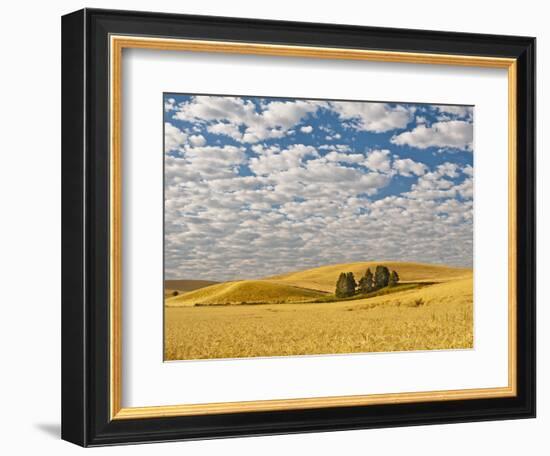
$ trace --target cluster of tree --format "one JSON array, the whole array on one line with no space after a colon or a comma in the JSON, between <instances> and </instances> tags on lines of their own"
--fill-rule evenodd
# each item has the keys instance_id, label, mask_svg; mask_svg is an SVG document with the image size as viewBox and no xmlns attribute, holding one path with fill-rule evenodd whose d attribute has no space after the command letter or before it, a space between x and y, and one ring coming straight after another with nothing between
<instances>
[{"instance_id":1,"label":"cluster of tree","mask_svg":"<svg viewBox=\"0 0 550 456\"><path fill-rule=\"evenodd\" d=\"M365 294L376 291L382 288L394 286L399 282L399 276L397 272L393 270L391 271L385 266L377 265L374 274L368 267L363 277L362 276L357 284L353 272L341 273L337 281L336 285L335 296L341 298L350 297L359 294Z\"/></svg>"}]
</instances>

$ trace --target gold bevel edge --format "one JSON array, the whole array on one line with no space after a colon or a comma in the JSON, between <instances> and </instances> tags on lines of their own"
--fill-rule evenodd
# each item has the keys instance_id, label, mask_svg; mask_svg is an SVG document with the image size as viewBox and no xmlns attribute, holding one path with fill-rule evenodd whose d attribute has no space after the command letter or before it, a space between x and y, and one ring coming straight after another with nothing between
<instances>
[{"instance_id":1,"label":"gold bevel edge","mask_svg":"<svg viewBox=\"0 0 550 456\"><path fill-rule=\"evenodd\" d=\"M516 137L517 101L516 59L474 56L380 51L373 50L330 48L196 40L125 36L111 35L110 40L110 100L111 104L110 125L111 152L110 157L110 214L111 218L110 241L110 276L111 280L110 295L110 411L111 419L149 418L259 411L267 411L365 405L505 397L517 396L517 377L516 366L517 346L516 323L517 316L516 261ZM275 400L268 400L122 408L121 403L121 271L121 131L121 56L124 48L263 55L386 62L502 68L508 69L508 120L509 190L508 265L509 279L508 302L508 387L502 387L403 393L396 393Z\"/></svg>"},{"instance_id":2,"label":"gold bevel edge","mask_svg":"<svg viewBox=\"0 0 550 456\"><path fill-rule=\"evenodd\" d=\"M508 67L508 289L508 345L508 385L512 388L515 397L517 393L517 60Z\"/></svg>"},{"instance_id":3,"label":"gold bevel edge","mask_svg":"<svg viewBox=\"0 0 550 456\"><path fill-rule=\"evenodd\" d=\"M122 48L112 39L110 49L110 125L110 210L110 306L109 310L110 320L110 403L109 411L112 420L121 409L122 368L121 364L122 346L121 336L122 278L122 258L121 254L122 230L122 192L121 170L122 166L121 131L121 68Z\"/></svg>"},{"instance_id":4,"label":"gold bevel edge","mask_svg":"<svg viewBox=\"0 0 550 456\"><path fill-rule=\"evenodd\" d=\"M277 56L302 57L327 59L350 60L366 60L370 61L446 65L503 68L507 68L516 60L508 58L443 54L408 52L387 51L309 46L266 44L220 41L160 38L117 35L111 35L112 41L122 48L130 48L218 53L247 54Z\"/></svg>"},{"instance_id":5,"label":"gold bevel edge","mask_svg":"<svg viewBox=\"0 0 550 456\"><path fill-rule=\"evenodd\" d=\"M516 395L510 387L501 387L497 388L489 388L403 393L392 393L365 395L320 397L314 398L229 402L199 404L164 406L137 407L121 408L113 419L153 418L166 417L234 413L271 411L297 409L323 408L349 406L360 406L384 404L410 403L426 401L444 401L466 399L475 399L497 397L508 397Z\"/></svg>"}]
</instances>

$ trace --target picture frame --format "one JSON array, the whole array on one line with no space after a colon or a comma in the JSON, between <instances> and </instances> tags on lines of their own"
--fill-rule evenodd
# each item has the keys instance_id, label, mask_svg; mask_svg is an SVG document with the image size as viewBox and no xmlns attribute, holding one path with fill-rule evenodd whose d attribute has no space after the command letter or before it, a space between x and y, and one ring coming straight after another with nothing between
<instances>
[{"instance_id":1,"label":"picture frame","mask_svg":"<svg viewBox=\"0 0 550 456\"><path fill-rule=\"evenodd\" d=\"M505 36L200 16L88 9L65 15L62 22L62 438L83 447L135 443L434 424L535 417L535 38ZM501 387L329 396L304 398L127 407L122 406L123 371L122 346L124 311L122 307L122 181L123 177L122 142L122 54L124 49L147 49L174 53L183 52L319 59L328 63L339 60L446 66L450 68L499 68L507 71L508 101L508 195L504 195L508 212L507 354L508 384Z\"/></svg>"}]
</instances>

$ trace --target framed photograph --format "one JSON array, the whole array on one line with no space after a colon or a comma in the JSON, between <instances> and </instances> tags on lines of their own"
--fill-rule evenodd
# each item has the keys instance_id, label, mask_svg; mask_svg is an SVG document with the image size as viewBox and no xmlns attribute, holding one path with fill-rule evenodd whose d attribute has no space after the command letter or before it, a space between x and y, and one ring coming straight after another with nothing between
<instances>
[{"instance_id":1,"label":"framed photograph","mask_svg":"<svg viewBox=\"0 0 550 456\"><path fill-rule=\"evenodd\" d=\"M62 438L85 446L535 417L535 38L86 9L62 17L63 272L62 297Z\"/></svg>"}]
</instances>

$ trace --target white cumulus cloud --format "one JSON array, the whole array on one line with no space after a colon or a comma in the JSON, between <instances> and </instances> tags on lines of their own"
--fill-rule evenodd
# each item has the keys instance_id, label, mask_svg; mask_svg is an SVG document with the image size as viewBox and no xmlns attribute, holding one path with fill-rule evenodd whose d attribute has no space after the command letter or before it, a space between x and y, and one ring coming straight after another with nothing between
<instances>
[{"instance_id":1,"label":"white cumulus cloud","mask_svg":"<svg viewBox=\"0 0 550 456\"><path fill-rule=\"evenodd\" d=\"M166 122L165 124L164 137L164 144L165 152L170 152L178 149L186 143L187 139L187 135L178 128L174 126L170 123Z\"/></svg>"},{"instance_id":2,"label":"white cumulus cloud","mask_svg":"<svg viewBox=\"0 0 550 456\"><path fill-rule=\"evenodd\" d=\"M389 172L391 169L390 150L373 150L368 152L364 163L366 167L374 171L385 173Z\"/></svg>"},{"instance_id":3,"label":"white cumulus cloud","mask_svg":"<svg viewBox=\"0 0 550 456\"><path fill-rule=\"evenodd\" d=\"M465 118L473 116L473 108L468 106L448 105L434 105L435 109L441 113L460 118Z\"/></svg>"},{"instance_id":4,"label":"white cumulus cloud","mask_svg":"<svg viewBox=\"0 0 550 456\"><path fill-rule=\"evenodd\" d=\"M421 149L425 149L430 147L449 148L472 150L473 132L473 124L469 122L458 120L452 120L443 122L435 122L429 127L423 124L419 125L412 130L393 136L390 141L396 145L406 145Z\"/></svg>"},{"instance_id":5,"label":"white cumulus cloud","mask_svg":"<svg viewBox=\"0 0 550 456\"><path fill-rule=\"evenodd\" d=\"M403 176L410 176L414 175L419 176L423 175L426 171L427 167L423 163L417 162L411 159L407 158L405 159L398 159L394 160L393 165L393 169L397 171L397 173Z\"/></svg>"},{"instance_id":6,"label":"white cumulus cloud","mask_svg":"<svg viewBox=\"0 0 550 456\"><path fill-rule=\"evenodd\" d=\"M258 107L252 101L237 97L211 96L196 96L190 100L179 104L175 109L174 119L202 123L210 133L227 136L244 143L255 143L272 138L280 138L290 133L292 128L308 115L317 111L320 107L325 106L324 102L302 100L290 101L268 101Z\"/></svg>"},{"instance_id":7,"label":"white cumulus cloud","mask_svg":"<svg viewBox=\"0 0 550 456\"><path fill-rule=\"evenodd\" d=\"M346 102L331 102L330 105L333 110L338 113L341 119L353 121L352 126L358 129L379 133L397 129L404 129L412 119L413 109L404 106L398 105L394 107L384 103L368 103Z\"/></svg>"}]
</instances>

